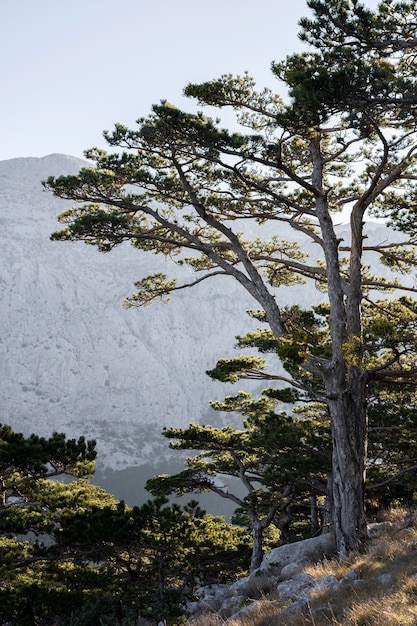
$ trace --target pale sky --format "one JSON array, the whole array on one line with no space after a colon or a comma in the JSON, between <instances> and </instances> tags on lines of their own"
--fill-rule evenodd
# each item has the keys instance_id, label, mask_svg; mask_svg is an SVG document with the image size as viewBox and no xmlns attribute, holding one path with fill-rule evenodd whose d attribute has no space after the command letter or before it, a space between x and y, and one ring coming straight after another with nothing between
<instances>
[{"instance_id":1,"label":"pale sky","mask_svg":"<svg viewBox=\"0 0 417 626\"><path fill-rule=\"evenodd\" d=\"M111 130L116 121L133 127L136 119L149 113L151 105L165 99L178 106L193 111L198 105L182 96L183 87L189 82L203 82L227 73L238 74L246 70L255 77L260 87L278 85L270 70L270 63L303 48L297 37L299 18L310 13L305 0L212 0L205 2L194 0L13 0L3 0L0 16L0 83L1 87L0 142L0 160L13 158L61 153L82 157L84 149L95 146L106 147L101 133L105 129ZM374 5L374 0L367 0L366 5Z\"/></svg>"}]
</instances>

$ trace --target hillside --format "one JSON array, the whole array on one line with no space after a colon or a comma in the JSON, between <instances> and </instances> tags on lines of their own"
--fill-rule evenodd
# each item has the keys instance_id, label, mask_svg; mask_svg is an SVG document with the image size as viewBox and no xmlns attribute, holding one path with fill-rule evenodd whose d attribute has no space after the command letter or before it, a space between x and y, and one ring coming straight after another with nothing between
<instances>
[{"instance_id":1,"label":"hillside","mask_svg":"<svg viewBox=\"0 0 417 626\"><path fill-rule=\"evenodd\" d=\"M293 560L280 572L279 562L267 562L270 555L265 555L265 563L258 572L229 586L220 586L216 589L201 589L198 595L206 601L196 605L200 611L187 621L187 626L297 626L414 626L417 622L417 564L415 512L398 509L385 513L385 521L369 525L370 539L366 547L351 553L344 559L328 558L302 563L298 559L303 542L282 547L289 556L293 548Z\"/></svg>"},{"instance_id":2,"label":"hillside","mask_svg":"<svg viewBox=\"0 0 417 626\"><path fill-rule=\"evenodd\" d=\"M244 311L252 304L231 280L217 281L181 294L169 304L157 303L151 307L127 310L122 307L124 298L134 290L134 281L154 271L173 272L162 259L144 255L125 245L106 256L83 244L65 244L49 241L50 234L59 227L56 217L68 204L45 192L40 182L49 176L77 172L84 162L64 155L51 155L44 158L23 158L0 162L0 238L2 261L0 300L1 335L0 340L0 421L11 424L15 431L35 432L46 435L55 430L64 431L70 436L85 435L98 441L98 473L124 470L125 480L130 468L147 466L145 479L154 471L166 471L167 442L160 434L164 426L186 426L190 421L212 422L220 419L209 407L209 399L222 398L228 387L211 381L204 373L220 356L232 356L235 335L251 325Z\"/></svg>"},{"instance_id":3,"label":"hillside","mask_svg":"<svg viewBox=\"0 0 417 626\"><path fill-rule=\"evenodd\" d=\"M137 497L139 485L154 473L168 471L173 462L181 462L177 452L173 458L161 433L164 426L186 426L191 422L222 424L226 418L210 409L208 400L221 398L239 389L211 381L204 372L213 366L218 358L234 356L234 336L247 330L254 324L244 312L255 304L233 280L226 278L204 282L201 286L175 294L170 304L157 303L147 308L123 309L123 299L134 290L134 281L156 271L177 275L191 271L125 245L105 255L82 243L70 244L49 241L50 234L60 226L55 219L69 204L44 191L41 182L49 176L77 172L84 162L65 155L50 155L43 158L22 158L0 162L0 237L2 264L0 283L0 422L11 424L15 431L48 435L53 431L64 431L70 436L84 435L98 440L98 481L128 502ZM325 297L312 286L282 289L284 300L306 306ZM368 233L379 240L387 237L385 225L372 224Z\"/></svg>"}]
</instances>

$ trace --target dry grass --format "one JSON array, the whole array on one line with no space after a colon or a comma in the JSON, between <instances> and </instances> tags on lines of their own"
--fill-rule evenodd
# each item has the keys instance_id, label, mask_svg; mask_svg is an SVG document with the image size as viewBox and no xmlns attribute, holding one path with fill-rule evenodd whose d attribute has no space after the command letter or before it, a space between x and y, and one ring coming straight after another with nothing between
<instances>
[{"instance_id":1,"label":"dry grass","mask_svg":"<svg viewBox=\"0 0 417 626\"><path fill-rule=\"evenodd\" d=\"M227 621L228 626L241 626L245 625L268 626L274 626L277 622L277 616L289 603L284 601L271 599L263 598L248 606L251 610L245 617L235 617L223 618L219 615L214 613L199 616L192 619L187 622L186 626L221 626Z\"/></svg>"},{"instance_id":2,"label":"dry grass","mask_svg":"<svg viewBox=\"0 0 417 626\"><path fill-rule=\"evenodd\" d=\"M212 613L198 616L187 621L187 626L221 626L225 621L217 614Z\"/></svg>"},{"instance_id":3,"label":"dry grass","mask_svg":"<svg viewBox=\"0 0 417 626\"><path fill-rule=\"evenodd\" d=\"M333 574L339 579L350 570L355 570L360 574L362 581L359 585L346 585L335 591L313 598L313 606L327 605L332 608L314 621L305 621L305 625L312 624L316 626L387 626L415 626L417 622L417 534L414 528L399 530L394 527L371 541L364 553L354 553L344 560L335 559L305 569L316 578L328 574Z\"/></svg>"},{"instance_id":4,"label":"dry grass","mask_svg":"<svg viewBox=\"0 0 417 626\"><path fill-rule=\"evenodd\" d=\"M371 540L365 550L352 553L348 558L325 560L316 565L307 566L304 571L316 579L332 573L339 580L349 571L354 570L359 573L362 581L358 584L346 584L335 590L315 595L312 599L310 614L289 616L282 620L278 617L281 606L272 592L267 598L271 601L257 603L256 610L239 620L233 621L233 626L315 626L417 626L417 533L415 527L399 529L400 520L405 519L405 513L396 511L387 516L386 521L390 521L394 524L381 535ZM218 616L203 616L195 620L188 622L188 626L218 626L225 622Z\"/></svg>"}]
</instances>

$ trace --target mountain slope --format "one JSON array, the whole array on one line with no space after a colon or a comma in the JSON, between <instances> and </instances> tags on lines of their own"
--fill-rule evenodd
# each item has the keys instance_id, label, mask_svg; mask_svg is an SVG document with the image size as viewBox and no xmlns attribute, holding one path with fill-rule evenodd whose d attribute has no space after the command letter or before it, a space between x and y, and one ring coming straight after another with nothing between
<instances>
[{"instance_id":1,"label":"mountain slope","mask_svg":"<svg viewBox=\"0 0 417 626\"><path fill-rule=\"evenodd\" d=\"M1 277L0 281L1 359L0 369L1 421L9 423L17 430L46 434L54 430L64 430L71 436L82 434L98 438L99 464L115 469L150 462L167 449L166 440L159 435L164 426L178 426L206 419L211 410L207 404L212 397L223 397L226 387L211 381L204 373L219 357L233 354L234 335L251 325L244 310L253 304L230 278L181 293L170 304L156 303L150 307L126 310L122 306L124 297L132 293L134 280L158 270L173 272L163 260L124 246L105 256L87 245L50 242L50 233L59 227L55 218L68 204L44 192L40 181L50 175L76 172L84 162L70 157L51 155L44 158L26 158L0 162Z\"/></svg>"},{"instance_id":2,"label":"mountain slope","mask_svg":"<svg viewBox=\"0 0 417 626\"><path fill-rule=\"evenodd\" d=\"M147 308L123 309L123 299L132 292L134 281L158 270L171 275L183 275L191 271L124 245L105 255L82 243L50 242L50 234L60 226L55 219L69 204L42 190L41 181L52 175L76 173L85 162L63 155L50 155L43 158L23 158L0 162L0 233L1 255L0 292L0 422L10 423L17 432L48 434L55 430L65 432L70 436L85 435L98 441L98 470L104 472L147 466L147 472L163 467L173 456L160 432L164 426L186 426L189 422L218 423L225 418L210 409L209 401L236 392L238 388L213 382L204 373L218 358L234 356L234 336L256 325L245 313L246 309L257 306L231 278L214 279L192 289L175 294L170 304L156 303ZM280 298L306 306L325 297L312 286L280 289ZM387 238L386 226L375 224L370 226L369 236L379 240ZM308 241L302 247L309 250Z\"/></svg>"}]
</instances>

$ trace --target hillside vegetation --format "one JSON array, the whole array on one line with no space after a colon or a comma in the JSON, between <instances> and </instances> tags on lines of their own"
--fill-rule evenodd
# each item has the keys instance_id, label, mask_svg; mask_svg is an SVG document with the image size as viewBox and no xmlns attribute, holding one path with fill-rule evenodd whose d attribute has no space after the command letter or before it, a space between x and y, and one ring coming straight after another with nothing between
<instances>
[{"instance_id":1,"label":"hillside vegetation","mask_svg":"<svg viewBox=\"0 0 417 626\"><path fill-rule=\"evenodd\" d=\"M322 626L409 626L417 624L417 533L414 514L401 509L395 509L385 515L386 523L382 532L378 532L369 542L365 549L353 552L343 559L336 558L323 560L316 564L307 566L302 570L317 579L331 575L340 580L351 572L352 583L321 593L314 593L304 610L281 613L291 604L282 600L276 590L268 588L268 580L264 578L258 590L254 587L253 601L246 603L248 610L240 611L238 615L226 617L212 612L187 621L187 626L217 626L225 623L231 626Z\"/></svg>"}]
</instances>

